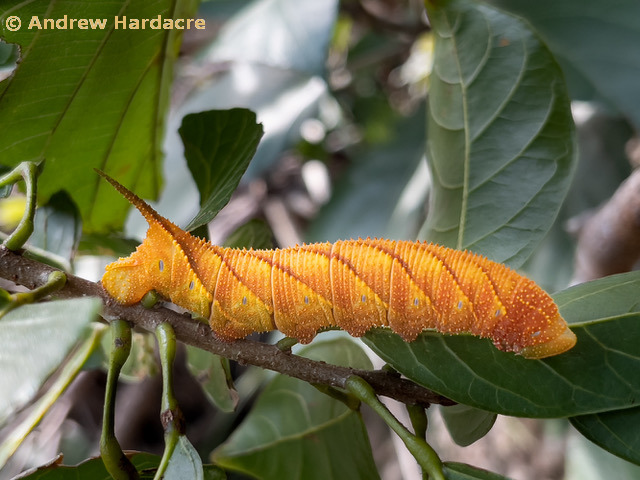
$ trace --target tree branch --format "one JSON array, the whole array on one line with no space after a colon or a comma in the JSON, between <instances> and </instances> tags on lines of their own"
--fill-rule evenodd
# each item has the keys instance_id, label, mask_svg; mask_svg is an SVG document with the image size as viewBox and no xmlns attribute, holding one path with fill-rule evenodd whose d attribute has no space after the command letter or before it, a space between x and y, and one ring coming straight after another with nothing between
<instances>
[{"instance_id":1,"label":"tree branch","mask_svg":"<svg viewBox=\"0 0 640 480\"><path fill-rule=\"evenodd\" d=\"M575 256L575 271L572 283L579 283L614 274L631 271L640 258L640 168L636 168L631 174L618 188L614 195L580 226L578 230L578 239Z\"/></svg>"},{"instance_id":2,"label":"tree branch","mask_svg":"<svg viewBox=\"0 0 640 480\"><path fill-rule=\"evenodd\" d=\"M427 405L433 403L451 406L454 402L391 372L358 370L327 364L284 352L272 345L248 340L240 340L230 343L220 341L206 324L163 307L145 308L141 305L123 306L114 301L99 284L68 274L66 286L55 294L55 298L73 298L89 296L102 298L104 304L103 316L107 321L119 318L126 320L150 332L154 332L157 326L164 322L171 324L175 331L177 339L184 343L195 346L243 364L248 364L268 369L315 384L321 384L344 388L347 379L354 374L363 378L373 387L377 394L389 397L404 403ZM4 246L0 246L0 276L13 282L32 289L46 282L50 273L56 269L8 250Z\"/></svg>"}]
</instances>

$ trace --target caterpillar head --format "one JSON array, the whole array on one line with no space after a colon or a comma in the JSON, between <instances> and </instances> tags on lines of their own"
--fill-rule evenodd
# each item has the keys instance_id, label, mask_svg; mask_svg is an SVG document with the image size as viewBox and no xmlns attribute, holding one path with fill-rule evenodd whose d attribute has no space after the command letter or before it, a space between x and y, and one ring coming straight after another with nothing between
<instances>
[{"instance_id":1,"label":"caterpillar head","mask_svg":"<svg viewBox=\"0 0 640 480\"><path fill-rule=\"evenodd\" d=\"M158 235L151 232L157 228L151 227L145 240L132 255L107 265L102 280L102 285L109 294L120 303L128 305L138 303L147 292L155 290L162 295L166 295L171 286L171 256L167 262L167 252L162 252L159 247L166 242L158 241Z\"/></svg>"},{"instance_id":2,"label":"caterpillar head","mask_svg":"<svg viewBox=\"0 0 640 480\"><path fill-rule=\"evenodd\" d=\"M523 357L530 359L538 359L560 354L570 349L576 344L577 340L576 336L569 328L559 314L558 315L557 319L551 321L554 323L564 323L564 329L558 329L559 333L548 340L544 342L524 347L520 352Z\"/></svg>"},{"instance_id":3,"label":"caterpillar head","mask_svg":"<svg viewBox=\"0 0 640 480\"><path fill-rule=\"evenodd\" d=\"M120 303L129 305L139 302L147 292L152 290L176 304L208 319L210 311L211 297L194 271L181 243L193 239L188 233L183 231L156 212L141 199L107 175L98 171L107 180L140 211L149 224L146 238L132 255L107 265L102 281L104 289Z\"/></svg>"},{"instance_id":4,"label":"caterpillar head","mask_svg":"<svg viewBox=\"0 0 640 480\"><path fill-rule=\"evenodd\" d=\"M106 291L120 303L129 305L139 302L146 293L152 290L176 304L208 319L210 311L211 297L191 267L189 260L176 240L159 224L151 224L145 240L132 255L107 265L102 280L102 284Z\"/></svg>"},{"instance_id":5,"label":"caterpillar head","mask_svg":"<svg viewBox=\"0 0 640 480\"><path fill-rule=\"evenodd\" d=\"M529 359L538 359L560 354L572 348L576 343L576 337L560 314L556 305L548 294L530 280L521 277L514 289L506 308L508 313L502 321L497 323L494 335L494 341L499 348L516 352Z\"/></svg>"}]
</instances>

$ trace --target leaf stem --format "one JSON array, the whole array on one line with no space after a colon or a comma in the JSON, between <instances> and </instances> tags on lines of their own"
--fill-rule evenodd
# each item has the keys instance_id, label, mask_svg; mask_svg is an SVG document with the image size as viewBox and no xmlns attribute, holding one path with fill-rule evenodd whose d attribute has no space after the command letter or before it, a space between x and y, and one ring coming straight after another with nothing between
<instances>
[{"instance_id":1,"label":"leaf stem","mask_svg":"<svg viewBox=\"0 0 640 480\"><path fill-rule=\"evenodd\" d=\"M21 178L24 179L26 187L26 200L25 211L19 224L4 242L4 245L10 250L15 251L20 250L33 232L37 194L37 189L36 178L40 171L39 165L33 162L22 162L10 172L0 178L0 187L18 182Z\"/></svg>"},{"instance_id":2,"label":"leaf stem","mask_svg":"<svg viewBox=\"0 0 640 480\"><path fill-rule=\"evenodd\" d=\"M293 346L297 345L298 344L298 340L294 338L290 337L284 337L277 342L276 345L278 349L284 352L290 353Z\"/></svg>"},{"instance_id":3,"label":"leaf stem","mask_svg":"<svg viewBox=\"0 0 640 480\"><path fill-rule=\"evenodd\" d=\"M115 480L130 480L140 478L133 465L123 452L115 436L114 429L115 405L115 398L118 378L121 370L129 355L131 347L131 327L125 320L117 319L111 322L112 341L106 387L103 415L103 425L100 443L101 456L106 469Z\"/></svg>"},{"instance_id":4,"label":"leaf stem","mask_svg":"<svg viewBox=\"0 0 640 480\"><path fill-rule=\"evenodd\" d=\"M151 308L157 304L159 300L159 297L155 290L151 290L144 295L140 303L146 308Z\"/></svg>"},{"instance_id":5,"label":"leaf stem","mask_svg":"<svg viewBox=\"0 0 640 480\"><path fill-rule=\"evenodd\" d=\"M344 391L327 385L321 384L310 384L319 391L327 395L332 398L341 402L353 411L359 409L361 403L352 395L347 395Z\"/></svg>"},{"instance_id":6,"label":"leaf stem","mask_svg":"<svg viewBox=\"0 0 640 480\"><path fill-rule=\"evenodd\" d=\"M66 274L56 270L49 273L46 283L28 292L15 293L8 296L8 302L4 308L0 309L0 318L15 308L25 304L33 303L61 289L65 286L67 279Z\"/></svg>"},{"instance_id":7,"label":"leaf stem","mask_svg":"<svg viewBox=\"0 0 640 480\"><path fill-rule=\"evenodd\" d=\"M426 410L422 405L411 404L407 404L406 406L413 429L416 436L420 438L426 439L426 435L428 424L428 419L427 415Z\"/></svg>"},{"instance_id":8,"label":"leaf stem","mask_svg":"<svg viewBox=\"0 0 640 480\"><path fill-rule=\"evenodd\" d=\"M162 370L163 384L163 390L161 404L161 419L165 434L165 449L159 467L153 480L157 480L161 479L168 466L171 457L180 438L184 431L184 421L183 416L173 392L173 365L176 353L176 337L172 326L168 323L160 323L155 330L157 340Z\"/></svg>"},{"instance_id":9,"label":"leaf stem","mask_svg":"<svg viewBox=\"0 0 640 480\"><path fill-rule=\"evenodd\" d=\"M365 403L370 407L389 425L405 444L407 448L430 478L437 480L445 480L444 474L442 468L442 462L431 446L423 439L413 434L400 422L395 417L378 398L373 388L363 379L356 375L352 375L346 381L346 388L361 401Z\"/></svg>"}]
</instances>

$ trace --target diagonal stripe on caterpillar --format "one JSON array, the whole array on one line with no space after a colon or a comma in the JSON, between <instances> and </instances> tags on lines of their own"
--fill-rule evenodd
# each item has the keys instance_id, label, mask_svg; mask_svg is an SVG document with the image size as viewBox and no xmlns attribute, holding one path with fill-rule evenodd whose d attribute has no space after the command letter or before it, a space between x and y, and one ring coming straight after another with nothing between
<instances>
[{"instance_id":1,"label":"diagonal stripe on caterpillar","mask_svg":"<svg viewBox=\"0 0 640 480\"><path fill-rule=\"evenodd\" d=\"M303 245L284 249L264 250L229 249L210 244L184 231L157 213L141 199L104 173L98 171L140 211L150 225L146 238L133 254L108 265L101 281L107 292L121 304L138 303L148 291L153 290L174 303L208 319L212 329L222 340L233 341L254 332L277 330L304 343L309 343L320 329L336 326L357 337L374 327L388 327L407 341L413 341L423 329L431 329L450 334L467 333L491 339L498 349L519 353L527 358L541 358L562 353L575 345L576 337L562 318L550 296L533 282L505 266L474 254L427 243L376 239L363 239Z\"/></svg>"}]
</instances>

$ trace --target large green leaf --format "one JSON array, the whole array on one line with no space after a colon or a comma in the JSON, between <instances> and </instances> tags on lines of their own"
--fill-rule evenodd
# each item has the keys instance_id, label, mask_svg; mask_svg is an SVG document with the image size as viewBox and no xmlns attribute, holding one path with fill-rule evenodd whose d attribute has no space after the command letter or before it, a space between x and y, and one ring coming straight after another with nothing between
<instances>
[{"instance_id":1,"label":"large green leaf","mask_svg":"<svg viewBox=\"0 0 640 480\"><path fill-rule=\"evenodd\" d=\"M32 399L49 375L58 368L71 349L78 342L84 330L89 333L87 326L96 316L101 306L100 300L93 298L87 298L26 305L10 312L0 320L0 424L12 413Z\"/></svg>"},{"instance_id":2,"label":"large green leaf","mask_svg":"<svg viewBox=\"0 0 640 480\"><path fill-rule=\"evenodd\" d=\"M640 52L637 47L640 42L640 3L635 0L616 0L612 2L604 2L597 0L542 0L534 2L527 0L488 0L493 4L525 17L542 36L562 66L574 98L603 100L621 112L635 124L637 129L640 125L640 91L637 87L637 80L640 73Z\"/></svg>"},{"instance_id":3,"label":"large green leaf","mask_svg":"<svg viewBox=\"0 0 640 480\"><path fill-rule=\"evenodd\" d=\"M640 465L640 428L640 407L574 417L570 419L574 427L590 440L608 451L631 462Z\"/></svg>"},{"instance_id":4,"label":"large green leaf","mask_svg":"<svg viewBox=\"0 0 640 480\"><path fill-rule=\"evenodd\" d=\"M223 467L241 471L263 479L358 479L371 479L378 478L366 432L359 413L349 408L344 404L323 394L307 383L293 378L278 376L267 386L246 418L226 443L214 452L213 459ZM330 358L334 362L359 368L371 368L370 362L362 350L351 340L342 338L332 341L316 343L300 352L304 355L319 360Z\"/></svg>"},{"instance_id":5,"label":"large green leaf","mask_svg":"<svg viewBox=\"0 0 640 480\"><path fill-rule=\"evenodd\" d=\"M133 19L190 17L195 11L196 0L132 2L126 0L81 2L64 0L55 2L1 2L0 17L3 28L7 17L14 15L22 19L23 27L15 32L3 29L4 40L21 46L21 58L14 75L0 84L0 161L13 166L24 160L47 161L39 183L39 198L44 202L59 189L66 189L79 207L87 230L94 230L121 225L129 205L110 188L100 182L91 167L100 167L143 196L156 195L159 188L158 167L174 59L177 55L182 30L116 28L115 17ZM104 19L104 28L30 29L27 24L33 19Z\"/></svg>"},{"instance_id":6,"label":"large green leaf","mask_svg":"<svg viewBox=\"0 0 640 480\"><path fill-rule=\"evenodd\" d=\"M232 232L227 238L224 243L224 247L235 248L243 248L266 249L273 248L273 234L269 226L265 221L258 219L252 219Z\"/></svg>"},{"instance_id":7,"label":"large green leaf","mask_svg":"<svg viewBox=\"0 0 640 480\"><path fill-rule=\"evenodd\" d=\"M426 3L435 38L435 55L429 95L428 136L427 154L433 177L433 192L429 218L422 233L424 238L455 248L472 250L517 267L527 258L551 226L569 186L572 167L574 131L569 102L562 74L552 55L525 22L487 6L466 0Z\"/></svg>"},{"instance_id":8,"label":"large green leaf","mask_svg":"<svg viewBox=\"0 0 640 480\"><path fill-rule=\"evenodd\" d=\"M576 346L565 354L541 360L528 360L516 355L499 351L487 340L482 340L468 335L446 336L433 332L424 332L415 342L407 343L385 329L367 333L366 340L379 355L407 377L456 401L492 412L531 417L565 417L634 407L640 392L640 378L636 373L640 367L640 303L637 298L640 287L640 273L636 272L586 283L566 290L554 296L560 311L578 338Z\"/></svg>"},{"instance_id":9,"label":"large green leaf","mask_svg":"<svg viewBox=\"0 0 640 480\"><path fill-rule=\"evenodd\" d=\"M49 382L46 389L30 407L25 415L21 415L19 421L14 422L8 435L4 435L0 445L0 471L4 468L9 459L30 433L41 421L50 408L63 394L82 369L86 367L89 360L99 346L101 338L106 330L103 324L93 323L87 339L83 342L79 342L73 352L66 357L63 367L58 370L53 381Z\"/></svg>"},{"instance_id":10,"label":"large green leaf","mask_svg":"<svg viewBox=\"0 0 640 480\"><path fill-rule=\"evenodd\" d=\"M256 122L256 115L249 110L236 108L229 110L214 110L185 116L179 131L185 147L185 157L200 192L202 209L186 228L190 230L208 223L230 199L256 150L263 133L262 125Z\"/></svg>"}]
</instances>

